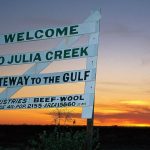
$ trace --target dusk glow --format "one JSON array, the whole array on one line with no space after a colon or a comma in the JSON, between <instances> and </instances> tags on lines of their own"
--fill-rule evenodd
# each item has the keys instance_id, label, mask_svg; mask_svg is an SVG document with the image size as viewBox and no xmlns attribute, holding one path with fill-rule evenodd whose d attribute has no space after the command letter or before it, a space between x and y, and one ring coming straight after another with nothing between
<instances>
[{"instance_id":1,"label":"dusk glow","mask_svg":"<svg viewBox=\"0 0 150 150\"><path fill-rule=\"evenodd\" d=\"M99 51L98 57L96 85L95 104L95 114L94 125L99 126L110 126L114 125L123 126L138 126L142 127L146 126L150 126L150 68L150 18L149 20L150 12L150 0L90 0L82 1L78 0L74 1L65 0L61 1L57 0L53 1L46 0L38 1L31 0L28 2L24 0L21 1L17 0L10 1L6 0L2 0L0 3L0 35L10 33L19 32L48 27L82 24L87 17L93 12L100 9L102 17L100 23L100 38L98 51ZM55 115L56 108L51 109L38 109L16 110L0 110L0 124L27 124L46 125L55 124ZM61 95L74 94L83 94L85 84L83 81L78 83L59 84L23 87L20 91L19 89L11 98ZM0 56L4 55L49 50L56 49L63 39L61 37L57 39L49 39L37 41L11 44L4 45L0 45ZM71 60L55 61L40 73L49 73L85 69L86 63L86 59L84 58ZM26 64L22 65L0 66L0 76L21 75L27 71L34 64ZM82 107L72 107L62 110L71 112L71 120L65 123L72 125L74 120L76 125L86 125L86 119L81 119ZM78 47L81 45L87 45L88 41L86 35L85 35L70 47ZM0 88L0 93L6 89L4 88ZM75 35L75 29L71 32ZM63 119L60 123L64 124ZM67 43L69 39L65 38Z\"/></svg>"}]
</instances>

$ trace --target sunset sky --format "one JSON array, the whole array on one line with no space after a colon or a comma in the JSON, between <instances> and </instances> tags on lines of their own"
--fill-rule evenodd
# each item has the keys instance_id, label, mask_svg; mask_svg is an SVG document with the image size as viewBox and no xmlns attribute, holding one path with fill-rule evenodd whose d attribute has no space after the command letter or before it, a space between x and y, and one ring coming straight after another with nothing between
<instances>
[{"instance_id":1,"label":"sunset sky","mask_svg":"<svg viewBox=\"0 0 150 150\"><path fill-rule=\"evenodd\" d=\"M95 116L94 125L105 125L142 126L150 126L150 54L150 0L74 0L32 0L28 1L22 0L0 0L0 35L8 33L18 32L47 27L53 27L67 25L81 24L95 10L101 10L100 33L98 64L97 65L96 95L95 104ZM54 117L55 109L34 109L30 110L0 110L0 124L54 124ZM21 97L44 96L83 93L84 89L84 83L78 83L62 85L25 87L12 96L14 97ZM58 39L54 39L30 42L12 44L0 45L0 55L4 55L27 52L42 51L54 48L64 39L59 37ZM70 70L77 70L85 68L85 59L77 60L69 60L60 62L56 61L47 67L42 73ZM0 67L0 76L9 75L21 75L34 64L27 65L6 66ZM86 124L86 120L81 118L81 108L72 108L65 110L73 113L72 116L76 120L76 124ZM86 36L76 42L76 44L81 45L86 43ZM0 92L4 90L0 88Z\"/></svg>"}]
</instances>

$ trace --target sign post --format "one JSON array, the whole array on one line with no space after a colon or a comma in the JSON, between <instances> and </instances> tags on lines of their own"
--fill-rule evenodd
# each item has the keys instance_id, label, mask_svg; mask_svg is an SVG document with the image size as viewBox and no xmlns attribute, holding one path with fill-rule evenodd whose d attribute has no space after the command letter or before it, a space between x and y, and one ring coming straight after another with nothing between
<instances>
[{"instance_id":1,"label":"sign post","mask_svg":"<svg viewBox=\"0 0 150 150\"><path fill-rule=\"evenodd\" d=\"M94 118L94 110L95 102L95 98L94 99L94 100L92 108L92 117L91 119L87 119L87 137L89 137L89 141L91 142L87 142L87 146L88 146L90 147L86 149L88 150L92 150L93 142L93 132ZM100 25L100 21L97 21L97 25L96 29L97 27L97 32L96 34L92 34L90 37L90 45L91 43L94 44L99 43L99 38L100 28L99 30ZM92 61L92 63L95 69L97 66L97 60L98 54L96 57L92 57L92 60L87 61L89 62ZM88 67L90 65L88 64L87 64L87 68L89 68L91 67ZM94 90L95 92L95 88L94 86ZM97 50L98 52L98 47ZM94 96L95 97L95 94Z\"/></svg>"}]
</instances>

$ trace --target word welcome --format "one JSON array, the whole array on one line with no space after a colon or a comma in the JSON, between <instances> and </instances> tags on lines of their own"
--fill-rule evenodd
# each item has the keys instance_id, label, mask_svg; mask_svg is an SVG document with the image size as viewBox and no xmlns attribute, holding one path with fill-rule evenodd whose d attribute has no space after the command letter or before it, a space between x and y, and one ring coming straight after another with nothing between
<instances>
[{"instance_id":1,"label":"word welcome","mask_svg":"<svg viewBox=\"0 0 150 150\"><path fill-rule=\"evenodd\" d=\"M91 33L95 32L95 23L85 23L83 24L75 25L60 27L52 28L48 28L33 30L24 32L12 33L8 34L0 35L0 44L6 44L20 42L24 42L38 40L42 40L51 38L55 38L69 36L74 36L82 34Z\"/></svg>"},{"instance_id":2,"label":"word welcome","mask_svg":"<svg viewBox=\"0 0 150 150\"><path fill-rule=\"evenodd\" d=\"M76 26L72 26L60 28L54 28L44 29L36 30L33 32L21 32L12 34L8 34L4 35L5 43L10 43L17 42L26 41L33 40L42 39L56 37L66 36L78 34L77 27L78 29L78 25L74 25Z\"/></svg>"}]
</instances>

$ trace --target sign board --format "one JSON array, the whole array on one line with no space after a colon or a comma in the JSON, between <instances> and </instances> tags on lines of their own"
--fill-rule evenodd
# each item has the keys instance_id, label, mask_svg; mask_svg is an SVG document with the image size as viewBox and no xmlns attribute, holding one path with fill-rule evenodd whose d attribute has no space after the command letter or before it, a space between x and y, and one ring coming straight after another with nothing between
<instances>
[{"instance_id":1,"label":"sign board","mask_svg":"<svg viewBox=\"0 0 150 150\"><path fill-rule=\"evenodd\" d=\"M85 34L92 33L96 31L95 26L95 22L91 23L87 23L75 25L61 27L51 28L44 28L32 30L15 33L11 33L2 35L0 35L0 44L7 44L12 43L25 42L29 41L42 40L51 38L55 38L69 36L75 36Z\"/></svg>"},{"instance_id":2,"label":"sign board","mask_svg":"<svg viewBox=\"0 0 150 150\"><path fill-rule=\"evenodd\" d=\"M22 98L14 98L4 99L0 99L0 108L1 110L10 109L30 109L47 108L53 108L70 107L88 106L91 105L91 101L94 97L94 95L92 94L81 94L79 95L70 95L56 96L44 97L40 97Z\"/></svg>"},{"instance_id":3,"label":"sign board","mask_svg":"<svg viewBox=\"0 0 150 150\"><path fill-rule=\"evenodd\" d=\"M59 84L77 82L82 82L91 81L95 79L96 70L94 69L90 70L78 70L63 72L52 73L42 74L33 74L21 76L6 76L0 77L0 87L10 87L27 86L46 85L55 84Z\"/></svg>"},{"instance_id":4,"label":"sign board","mask_svg":"<svg viewBox=\"0 0 150 150\"><path fill-rule=\"evenodd\" d=\"M35 41L54 38L62 38L68 36L67 42L62 42L56 49L37 52L26 53L18 54L12 54L0 56L0 66L16 65L29 64L33 63L36 64L27 71L22 75L16 76L0 76L0 88L7 88L2 92L0 94L0 110L15 109L52 108L63 107L76 107L78 106L83 107L82 118L92 118L92 110L94 103L96 73L97 59L98 51L99 31L99 27L100 13L96 11L96 12L86 19L84 23L75 25L71 25L62 27L54 27L43 28L14 33L0 35L0 44L7 44L25 42ZM38 97L16 98L11 98L18 90L25 86L32 86L45 85L56 84L75 83L78 82L85 82L85 90L83 94L65 95L60 96ZM44 69L51 63L54 61L59 61L69 59L77 59L79 58L86 58L86 69L60 72L50 73L39 73ZM80 36L85 35L89 35L89 44L87 45L75 47L72 48L71 45L78 40ZM37 69L35 74L35 69Z\"/></svg>"},{"instance_id":5,"label":"sign board","mask_svg":"<svg viewBox=\"0 0 150 150\"><path fill-rule=\"evenodd\" d=\"M96 47L96 45L88 45L90 46L85 46L73 48L68 48L56 50L41 51L37 52L25 53L15 54L0 56L0 66L15 65L28 64L32 63L49 62L61 60L73 59L80 58L92 57L97 56L97 51L95 51Z\"/></svg>"}]
</instances>

